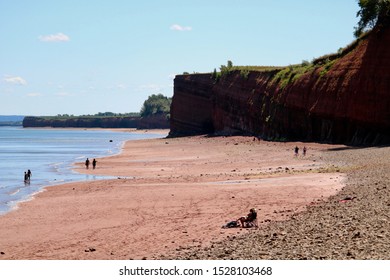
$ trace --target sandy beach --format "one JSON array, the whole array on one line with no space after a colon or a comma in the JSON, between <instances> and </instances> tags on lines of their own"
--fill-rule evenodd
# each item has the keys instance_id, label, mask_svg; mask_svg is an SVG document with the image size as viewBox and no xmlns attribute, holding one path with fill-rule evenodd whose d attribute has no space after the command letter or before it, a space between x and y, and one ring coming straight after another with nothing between
<instances>
[{"instance_id":1,"label":"sandy beach","mask_svg":"<svg viewBox=\"0 0 390 280\"><path fill-rule=\"evenodd\" d=\"M337 164L337 169L346 174L347 178L345 187L335 195L326 200L308 206L305 211L293 216L289 220L272 222L266 227L261 227L257 232L251 232L244 236L230 237L220 242L216 242L204 250L190 248L169 256L174 259L256 259L281 260L390 260L390 222L389 212L390 206L390 147L335 147L322 152L322 160L331 165Z\"/></svg>"},{"instance_id":2,"label":"sandy beach","mask_svg":"<svg viewBox=\"0 0 390 280\"><path fill-rule=\"evenodd\" d=\"M232 249L232 243L270 229L275 225L284 224L293 221L320 205L327 205L329 197L336 197L346 184L345 169L324 158L324 153L330 149L337 150L344 146L307 143L279 143L260 141L251 137L238 136L230 137L216 137L196 136L191 137L129 141L125 145L121 154L97 159L97 168L86 170L83 163L76 164L75 170L82 173L116 176L116 179L74 183L46 188L32 200L20 204L18 209L0 217L0 259L108 259L223 258L245 258L273 257L270 252L264 253L264 247L255 249L258 255L247 255L236 249L228 254L212 251L219 246L226 248L226 241ZM221 229L222 225L247 213L252 206L258 209L259 229ZM294 157L294 148L297 144L302 149L304 145L308 148L307 156Z\"/></svg>"}]
</instances>

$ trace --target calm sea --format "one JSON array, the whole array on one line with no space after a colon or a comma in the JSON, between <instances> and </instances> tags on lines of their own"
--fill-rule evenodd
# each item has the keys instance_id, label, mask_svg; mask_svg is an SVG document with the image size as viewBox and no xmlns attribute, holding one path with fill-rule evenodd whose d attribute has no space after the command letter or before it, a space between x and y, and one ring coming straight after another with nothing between
<instances>
[{"instance_id":1,"label":"calm sea","mask_svg":"<svg viewBox=\"0 0 390 280\"><path fill-rule=\"evenodd\" d=\"M18 202L30 199L36 193L40 191L46 186L75 181L94 180L108 178L101 176L84 175L72 171L72 164L80 161L84 161L87 157L91 159L114 154L119 153L122 146L125 141L130 140L153 138L160 138L164 137L163 135L138 133L134 132L130 133L109 131L110 130L77 130L55 129L25 129L21 127L0 127L0 215L9 211L15 207ZM24 183L24 172L29 169L33 172L29 185Z\"/></svg>"}]
</instances>

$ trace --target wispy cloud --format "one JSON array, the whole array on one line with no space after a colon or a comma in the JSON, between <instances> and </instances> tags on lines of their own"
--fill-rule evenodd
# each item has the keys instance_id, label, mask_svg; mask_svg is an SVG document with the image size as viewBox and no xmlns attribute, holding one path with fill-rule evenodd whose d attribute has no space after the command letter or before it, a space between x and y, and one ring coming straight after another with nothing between
<instances>
[{"instance_id":1,"label":"wispy cloud","mask_svg":"<svg viewBox=\"0 0 390 280\"><path fill-rule=\"evenodd\" d=\"M170 29L176 31L191 31L192 29L192 27L188 26L183 26L176 24L175 24L171 26Z\"/></svg>"},{"instance_id":2,"label":"wispy cloud","mask_svg":"<svg viewBox=\"0 0 390 280\"><path fill-rule=\"evenodd\" d=\"M67 35L62 33L59 33L55 34L43 35L39 36L39 40L43 42L65 42L70 40L70 37Z\"/></svg>"},{"instance_id":3,"label":"wispy cloud","mask_svg":"<svg viewBox=\"0 0 390 280\"><path fill-rule=\"evenodd\" d=\"M40 93L28 93L27 96L30 97L39 97L43 95Z\"/></svg>"},{"instance_id":4,"label":"wispy cloud","mask_svg":"<svg viewBox=\"0 0 390 280\"><path fill-rule=\"evenodd\" d=\"M7 83L17 85L25 85L27 84L26 80L21 77L17 76L5 76L3 80Z\"/></svg>"},{"instance_id":5,"label":"wispy cloud","mask_svg":"<svg viewBox=\"0 0 390 280\"><path fill-rule=\"evenodd\" d=\"M117 89L123 90L127 89L127 86L124 84L118 84L117 87Z\"/></svg>"},{"instance_id":6,"label":"wispy cloud","mask_svg":"<svg viewBox=\"0 0 390 280\"><path fill-rule=\"evenodd\" d=\"M111 85L106 87L106 89L111 91L124 90L128 89L128 86L126 84L120 83L121 84Z\"/></svg>"},{"instance_id":7,"label":"wispy cloud","mask_svg":"<svg viewBox=\"0 0 390 280\"><path fill-rule=\"evenodd\" d=\"M53 95L57 96L62 97L72 96L72 94L67 92L58 92Z\"/></svg>"},{"instance_id":8,"label":"wispy cloud","mask_svg":"<svg viewBox=\"0 0 390 280\"><path fill-rule=\"evenodd\" d=\"M149 84L147 85L143 85L139 86L139 90L143 91L158 92L162 91L164 87L164 86L159 85L155 84Z\"/></svg>"}]
</instances>

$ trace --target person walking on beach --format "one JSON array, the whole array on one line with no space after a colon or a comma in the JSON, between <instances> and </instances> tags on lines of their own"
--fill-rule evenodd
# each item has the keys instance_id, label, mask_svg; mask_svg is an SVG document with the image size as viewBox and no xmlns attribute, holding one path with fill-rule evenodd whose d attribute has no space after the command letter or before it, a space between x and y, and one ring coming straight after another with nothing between
<instances>
[{"instance_id":1,"label":"person walking on beach","mask_svg":"<svg viewBox=\"0 0 390 280\"><path fill-rule=\"evenodd\" d=\"M27 183L28 185L30 181L28 175L28 174L25 170L24 175L24 180L25 186Z\"/></svg>"},{"instance_id":2,"label":"person walking on beach","mask_svg":"<svg viewBox=\"0 0 390 280\"><path fill-rule=\"evenodd\" d=\"M89 169L89 166L90 162L88 158L87 158L85 162L86 169Z\"/></svg>"},{"instance_id":3,"label":"person walking on beach","mask_svg":"<svg viewBox=\"0 0 390 280\"><path fill-rule=\"evenodd\" d=\"M307 155L306 154L307 149L304 145L303 150L303 156Z\"/></svg>"},{"instance_id":4,"label":"person walking on beach","mask_svg":"<svg viewBox=\"0 0 390 280\"><path fill-rule=\"evenodd\" d=\"M96 162L97 164L96 158L95 160L94 158L92 164L94 170L96 167Z\"/></svg>"},{"instance_id":5,"label":"person walking on beach","mask_svg":"<svg viewBox=\"0 0 390 280\"><path fill-rule=\"evenodd\" d=\"M296 146L294 150L295 156L298 156L299 150L300 149Z\"/></svg>"}]
</instances>

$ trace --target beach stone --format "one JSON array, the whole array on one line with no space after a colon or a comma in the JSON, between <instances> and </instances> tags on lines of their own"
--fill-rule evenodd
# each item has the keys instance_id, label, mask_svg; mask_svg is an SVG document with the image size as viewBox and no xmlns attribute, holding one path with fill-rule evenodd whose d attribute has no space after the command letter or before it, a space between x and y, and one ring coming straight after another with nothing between
<instances>
[{"instance_id":1,"label":"beach stone","mask_svg":"<svg viewBox=\"0 0 390 280\"><path fill-rule=\"evenodd\" d=\"M361 233L360 232L356 232L353 236L352 238L360 238L361 237Z\"/></svg>"},{"instance_id":2,"label":"beach stone","mask_svg":"<svg viewBox=\"0 0 390 280\"><path fill-rule=\"evenodd\" d=\"M87 249L86 248L85 252L92 252L96 251L96 249L91 247Z\"/></svg>"}]
</instances>

